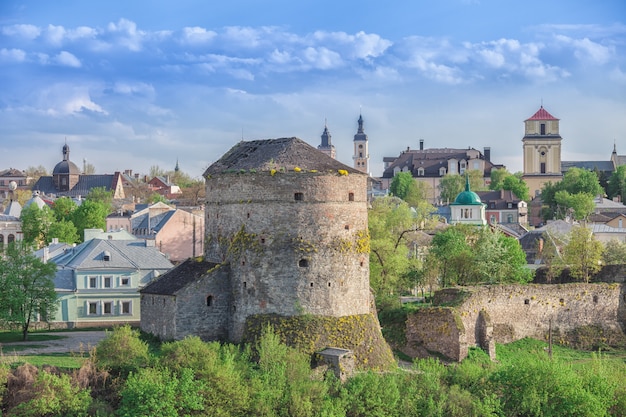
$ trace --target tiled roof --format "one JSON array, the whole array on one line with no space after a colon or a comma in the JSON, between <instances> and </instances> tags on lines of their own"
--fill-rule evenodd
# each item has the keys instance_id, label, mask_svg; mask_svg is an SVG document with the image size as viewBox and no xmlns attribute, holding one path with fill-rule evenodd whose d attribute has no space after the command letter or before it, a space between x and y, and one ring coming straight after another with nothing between
<instances>
[{"instance_id":1,"label":"tiled roof","mask_svg":"<svg viewBox=\"0 0 626 417\"><path fill-rule=\"evenodd\" d=\"M528 119L527 120L527 121L532 120L560 120L553 116L548 112L541 106L539 110L532 116Z\"/></svg>"},{"instance_id":2,"label":"tiled roof","mask_svg":"<svg viewBox=\"0 0 626 417\"><path fill-rule=\"evenodd\" d=\"M609 172L614 172L614 167L612 161L561 161L561 172L565 172L571 168L575 167L592 171L596 170L600 171Z\"/></svg>"},{"instance_id":3,"label":"tiled roof","mask_svg":"<svg viewBox=\"0 0 626 417\"><path fill-rule=\"evenodd\" d=\"M78 196L86 196L92 188L103 187L108 191L112 190L117 175L112 174L103 174L101 175L80 175L78 182L70 191L61 191L57 190L54 184L52 176L43 176L34 184L32 189L42 192L48 195L52 194L75 197Z\"/></svg>"},{"instance_id":4,"label":"tiled roof","mask_svg":"<svg viewBox=\"0 0 626 417\"><path fill-rule=\"evenodd\" d=\"M168 295L175 295L181 289L204 276L211 270L220 264L203 261L198 261L194 259L188 259L149 284L140 291L142 293ZM220 268L227 268L227 266L220 266Z\"/></svg>"},{"instance_id":5,"label":"tiled roof","mask_svg":"<svg viewBox=\"0 0 626 417\"><path fill-rule=\"evenodd\" d=\"M136 269L145 270L149 269L158 270L168 270L174 266L156 247L150 246L146 246L146 242L142 240L134 240L130 241L124 240L92 239L77 246L69 250L64 254L56 257L51 260L59 266L74 269L88 269L107 268ZM110 260L104 260L104 254L106 250L110 255Z\"/></svg>"},{"instance_id":6,"label":"tiled roof","mask_svg":"<svg viewBox=\"0 0 626 417\"><path fill-rule=\"evenodd\" d=\"M423 175L419 175L419 177L442 177L439 171L441 167L448 169L448 160L453 159L458 161L463 160L469 160L468 153L468 149L440 148L431 148L420 150L408 150L403 152L396 158L386 157L386 162L394 161L384 170L382 178L394 178L394 170L396 167L402 170L408 169L414 177L418 178L418 171L421 167L424 171ZM489 176L492 169L497 166L489 161L485 161L485 175ZM481 153L479 159L485 159Z\"/></svg>"},{"instance_id":7,"label":"tiled roof","mask_svg":"<svg viewBox=\"0 0 626 417\"><path fill-rule=\"evenodd\" d=\"M304 170L331 171L344 170L356 174L367 175L362 172L343 164L320 151L302 140L295 137L287 138L247 141L241 141L214 163L205 171L204 176L219 174L230 171L236 172L242 170L270 171L272 169L284 168L288 170L298 167Z\"/></svg>"},{"instance_id":8,"label":"tiled roof","mask_svg":"<svg viewBox=\"0 0 626 417\"><path fill-rule=\"evenodd\" d=\"M0 171L0 177L20 177L24 178L28 175L25 172L14 168L9 168L2 171Z\"/></svg>"}]
</instances>

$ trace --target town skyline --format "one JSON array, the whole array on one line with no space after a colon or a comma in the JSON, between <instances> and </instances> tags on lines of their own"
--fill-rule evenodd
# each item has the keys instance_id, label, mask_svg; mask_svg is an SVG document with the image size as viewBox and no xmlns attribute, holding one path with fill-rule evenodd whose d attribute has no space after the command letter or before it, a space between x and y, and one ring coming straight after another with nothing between
<instances>
[{"instance_id":1,"label":"town skyline","mask_svg":"<svg viewBox=\"0 0 626 417\"><path fill-rule=\"evenodd\" d=\"M181 170L198 179L209 165L239 141L296 136L317 147L326 123L340 161L352 167L352 143L360 113L369 138L371 174L381 176L384 156L396 156L408 147L417 149L422 138L426 147L491 149L492 160L513 172L522 170L523 122L542 106L561 121L562 160L608 160L615 144L620 155L626 153L626 5L617 0L599 3L530 1L517 5L494 1L394 2L382 5L352 2L303 2L269 1L264 8L249 0L216 5L187 0L171 5L137 1L122 10L115 4L93 5L71 0L45 4L29 0L4 2L0 7L0 74L6 83L0 96L0 149L3 169L43 165L49 172L62 157L61 148L67 142L71 149L70 159L81 168L84 159L101 174L128 169L147 174L153 164L170 171L178 160Z\"/></svg>"}]
</instances>

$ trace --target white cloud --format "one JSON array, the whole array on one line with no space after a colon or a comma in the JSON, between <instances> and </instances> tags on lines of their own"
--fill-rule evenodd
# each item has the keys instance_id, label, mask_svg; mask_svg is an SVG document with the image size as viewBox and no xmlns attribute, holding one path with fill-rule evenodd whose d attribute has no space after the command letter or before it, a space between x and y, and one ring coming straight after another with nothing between
<instances>
[{"instance_id":1,"label":"white cloud","mask_svg":"<svg viewBox=\"0 0 626 417\"><path fill-rule=\"evenodd\" d=\"M209 31L203 28L199 27L185 27L182 31L182 42L190 44L203 44L209 42L217 36L217 33L213 31Z\"/></svg>"},{"instance_id":2,"label":"white cloud","mask_svg":"<svg viewBox=\"0 0 626 417\"><path fill-rule=\"evenodd\" d=\"M60 83L41 90L38 94L34 107L51 116L65 116L80 113L86 110L103 114L108 114L102 107L93 101L89 90L89 86L83 85L77 85Z\"/></svg>"},{"instance_id":3,"label":"white cloud","mask_svg":"<svg viewBox=\"0 0 626 417\"><path fill-rule=\"evenodd\" d=\"M382 38L376 34L368 34L362 31L359 32L355 35L351 35L344 32L334 32L316 31L310 38L314 44L323 44L327 47L333 49L344 49L347 56L351 58L356 58L363 59L373 57L377 57L381 55L392 45L391 41Z\"/></svg>"},{"instance_id":4,"label":"white cloud","mask_svg":"<svg viewBox=\"0 0 626 417\"><path fill-rule=\"evenodd\" d=\"M55 62L60 65L65 66L77 68L81 67L81 61L72 54L66 51L61 51L55 58Z\"/></svg>"},{"instance_id":5,"label":"white cloud","mask_svg":"<svg viewBox=\"0 0 626 417\"><path fill-rule=\"evenodd\" d=\"M338 67L343 64L340 54L323 47L319 48L307 47L304 52L303 56L309 64L313 67L326 70Z\"/></svg>"},{"instance_id":6,"label":"white cloud","mask_svg":"<svg viewBox=\"0 0 626 417\"><path fill-rule=\"evenodd\" d=\"M153 86L149 84L141 82L137 83L130 83L118 82L114 84L112 89L115 93L125 95L150 95L154 94L155 90Z\"/></svg>"},{"instance_id":7,"label":"white cloud","mask_svg":"<svg viewBox=\"0 0 626 417\"><path fill-rule=\"evenodd\" d=\"M0 51L0 60L4 62L21 62L25 61L26 57L26 52L20 49L10 49L2 48Z\"/></svg>"},{"instance_id":8,"label":"white cloud","mask_svg":"<svg viewBox=\"0 0 626 417\"><path fill-rule=\"evenodd\" d=\"M120 45L125 47L132 51L140 51L142 47L142 42L145 35L145 32L138 30L135 22L121 18L117 24L112 22L108 24L107 28L110 33L117 36L117 41Z\"/></svg>"},{"instance_id":9,"label":"white cloud","mask_svg":"<svg viewBox=\"0 0 626 417\"><path fill-rule=\"evenodd\" d=\"M66 34L65 28L62 26L49 25L44 32L44 36L47 41L51 44L55 46L59 46L62 44Z\"/></svg>"},{"instance_id":10,"label":"white cloud","mask_svg":"<svg viewBox=\"0 0 626 417\"><path fill-rule=\"evenodd\" d=\"M2 27L2 33L8 36L19 37L31 40L35 39L40 35L41 31L38 27L33 25L27 24L18 24L16 25L6 26Z\"/></svg>"},{"instance_id":11,"label":"white cloud","mask_svg":"<svg viewBox=\"0 0 626 417\"><path fill-rule=\"evenodd\" d=\"M569 37L561 35L554 36L558 42L569 47L573 48L575 57L579 60L582 61L600 65L607 63L613 55L614 51L613 47L607 47L592 41L588 38L578 39L573 39Z\"/></svg>"}]
</instances>

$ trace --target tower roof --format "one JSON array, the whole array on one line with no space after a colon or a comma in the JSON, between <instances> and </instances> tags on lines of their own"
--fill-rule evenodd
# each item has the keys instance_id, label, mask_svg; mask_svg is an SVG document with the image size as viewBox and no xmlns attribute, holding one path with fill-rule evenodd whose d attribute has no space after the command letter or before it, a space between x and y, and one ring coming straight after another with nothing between
<instances>
[{"instance_id":1,"label":"tower roof","mask_svg":"<svg viewBox=\"0 0 626 417\"><path fill-rule=\"evenodd\" d=\"M358 127L357 132L354 136L354 141L367 141L368 139L367 134L365 134L363 125L364 121L363 120L362 115L360 115L358 121Z\"/></svg>"},{"instance_id":2,"label":"tower roof","mask_svg":"<svg viewBox=\"0 0 626 417\"><path fill-rule=\"evenodd\" d=\"M539 110L532 116L528 119L525 121L536 120L560 120L553 116L541 106Z\"/></svg>"},{"instance_id":3,"label":"tower roof","mask_svg":"<svg viewBox=\"0 0 626 417\"><path fill-rule=\"evenodd\" d=\"M466 176L466 183L465 190L458 194L453 205L481 205L483 204L479 196L475 192L471 191L470 187L469 178L470 177Z\"/></svg>"},{"instance_id":4,"label":"tower roof","mask_svg":"<svg viewBox=\"0 0 626 417\"><path fill-rule=\"evenodd\" d=\"M363 174L362 172L343 164L311 146L298 137L247 141L242 141L233 147L217 161L207 168L203 176L224 173L228 171L237 172L243 170L268 171L283 168L291 171L296 167L306 170L316 170L321 172L330 170L335 171L340 169L353 173Z\"/></svg>"},{"instance_id":5,"label":"tower roof","mask_svg":"<svg viewBox=\"0 0 626 417\"><path fill-rule=\"evenodd\" d=\"M62 149L63 155L63 159L61 162L57 163L53 170L53 175L66 174L76 174L76 175L80 174L80 170L74 163L69 160L69 154L70 150L69 145L65 144Z\"/></svg>"}]
</instances>

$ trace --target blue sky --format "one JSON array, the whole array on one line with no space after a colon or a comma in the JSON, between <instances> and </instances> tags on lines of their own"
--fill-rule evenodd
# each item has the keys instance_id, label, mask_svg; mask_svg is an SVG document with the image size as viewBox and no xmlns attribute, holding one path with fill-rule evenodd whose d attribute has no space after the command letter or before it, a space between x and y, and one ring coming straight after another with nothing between
<instances>
[{"instance_id":1,"label":"blue sky","mask_svg":"<svg viewBox=\"0 0 626 417\"><path fill-rule=\"evenodd\" d=\"M522 167L523 122L542 105L561 122L563 160L608 160L615 142L619 153L626 154L626 3L622 0L589 1L553 0L330 1L236 0L215 2L198 0L109 2L84 1L2 0L0 10L0 169L42 165L50 171L61 158L61 148L67 139L73 161L80 166L84 160L94 165L99 174L129 169L146 174L153 165L172 170L178 158L182 170L195 177L243 137L247 140L297 136L317 147L326 121L340 161L352 166L352 141L361 112L369 138L372 175L381 175L383 156L395 156L408 147L417 148L422 138L426 147L477 148L491 147L492 160L518 172Z\"/></svg>"}]
</instances>

